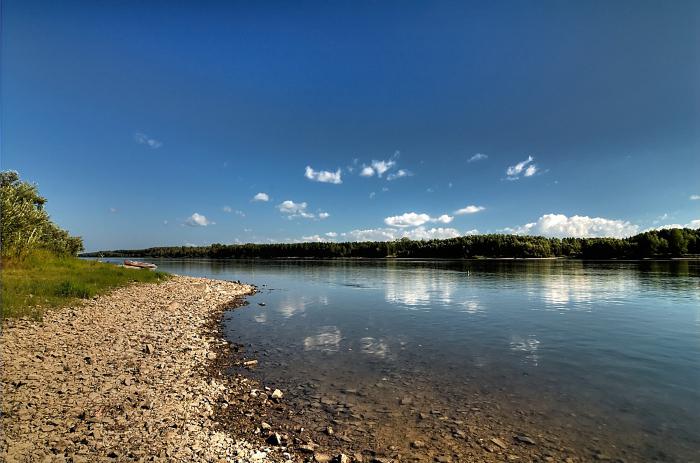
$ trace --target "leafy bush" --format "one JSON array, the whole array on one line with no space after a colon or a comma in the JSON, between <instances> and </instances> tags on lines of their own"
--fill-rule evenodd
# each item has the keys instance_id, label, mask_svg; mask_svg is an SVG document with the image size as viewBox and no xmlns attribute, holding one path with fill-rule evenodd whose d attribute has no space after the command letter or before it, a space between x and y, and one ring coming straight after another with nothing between
<instances>
[{"instance_id":1,"label":"leafy bush","mask_svg":"<svg viewBox=\"0 0 700 463\"><path fill-rule=\"evenodd\" d=\"M23 257L33 249L46 249L58 255L74 255L83 250L83 243L81 238L72 236L52 222L44 208L46 201L45 197L40 196L36 185L20 180L19 175L16 171L2 171L0 175L0 250L3 257Z\"/></svg>"}]
</instances>

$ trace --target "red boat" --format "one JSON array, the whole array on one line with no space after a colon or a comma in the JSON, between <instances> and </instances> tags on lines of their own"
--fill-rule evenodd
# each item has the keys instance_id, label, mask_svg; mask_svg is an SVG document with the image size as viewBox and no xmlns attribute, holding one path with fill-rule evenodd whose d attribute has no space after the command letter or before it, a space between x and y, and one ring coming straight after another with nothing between
<instances>
[{"instance_id":1,"label":"red boat","mask_svg":"<svg viewBox=\"0 0 700 463\"><path fill-rule=\"evenodd\" d=\"M143 262L138 261L124 260L123 266L130 267L148 269L154 270L158 267L155 264Z\"/></svg>"}]
</instances>

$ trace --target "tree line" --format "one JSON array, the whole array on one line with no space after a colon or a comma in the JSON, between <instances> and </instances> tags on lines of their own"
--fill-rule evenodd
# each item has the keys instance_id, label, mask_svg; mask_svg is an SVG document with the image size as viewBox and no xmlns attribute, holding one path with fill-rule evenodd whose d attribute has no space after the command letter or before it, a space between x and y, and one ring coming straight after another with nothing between
<instances>
[{"instance_id":1,"label":"tree line","mask_svg":"<svg viewBox=\"0 0 700 463\"><path fill-rule=\"evenodd\" d=\"M21 258L33 250L38 249L46 250L58 255L69 255L74 256L84 248L82 238L73 236L52 222L45 209L46 199L40 195L36 185L20 180L19 174L14 171L2 171L0 175L0 248L2 257Z\"/></svg>"},{"instance_id":2,"label":"tree line","mask_svg":"<svg viewBox=\"0 0 700 463\"><path fill-rule=\"evenodd\" d=\"M218 243L206 246L155 247L146 249L106 251L81 254L86 257L215 258L213 259L234 258L242 259L263 258L435 258L453 259L476 258L539 258L562 257L589 259L631 259L677 257L700 254L700 229L695 230L686 228L648 231L628 238L549 238L545 237L496 234L472 235L448 239L418 240L403 239L384 242L341 242L256 244L252 243L227 245Z\"/></svg>"}]
</instances>

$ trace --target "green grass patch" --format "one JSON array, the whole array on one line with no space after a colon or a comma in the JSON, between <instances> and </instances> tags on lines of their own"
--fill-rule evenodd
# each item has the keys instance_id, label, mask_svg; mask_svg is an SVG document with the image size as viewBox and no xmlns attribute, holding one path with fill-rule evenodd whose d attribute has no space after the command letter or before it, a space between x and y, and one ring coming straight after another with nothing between
<instances>
[{"instance_id":1,"label":"green grass patch","mask_svg":"<svg viewBox=\"0 0 700 463\"><path fill-rule=\"evenodd\" d=\"M13 317L30 316L39 319L47 309L71 304L80 299L87 299L115 288L138 282L157 282L168 278L168 274L156 271L127 269L111 264L79 259L74 257L59 257L47 252L35 252L21 260L2 258L1 291L2 317Z\"/></svg>"}]
</instances>

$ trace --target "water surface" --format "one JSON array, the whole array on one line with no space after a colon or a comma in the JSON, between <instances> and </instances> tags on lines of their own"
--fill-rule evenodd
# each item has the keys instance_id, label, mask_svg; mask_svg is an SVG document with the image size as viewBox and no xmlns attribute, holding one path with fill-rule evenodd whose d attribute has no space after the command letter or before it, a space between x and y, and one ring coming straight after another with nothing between
<instances>
[{"instance_id":1,"label":"water surface","mask_svg":"<svg viewBox=\"0 0 700 463\"><path fill-rule=\"evenodd\" d=\"M460 441L457 427L489 422L508 429L554 439L590 456L608 454L631 461L698 461L700 418L700 265L697 261L663 262L495 261L270 261L156 260L162 270L183 274L245 281L258 285L261 293L249 298L250 305L227 315L225 329L229 340L249 346L248 354L261 360L254 374L270 384L283 385L299 403L332 402L361 421L370 422L372 438L401 446L406 440L429 432L432 440L448 439L454 449L475 443ZM450 427L440 431L440 421L419 429L415 416L423 411L423 419L438 415Z\"/></svg>"}]
</instances>

